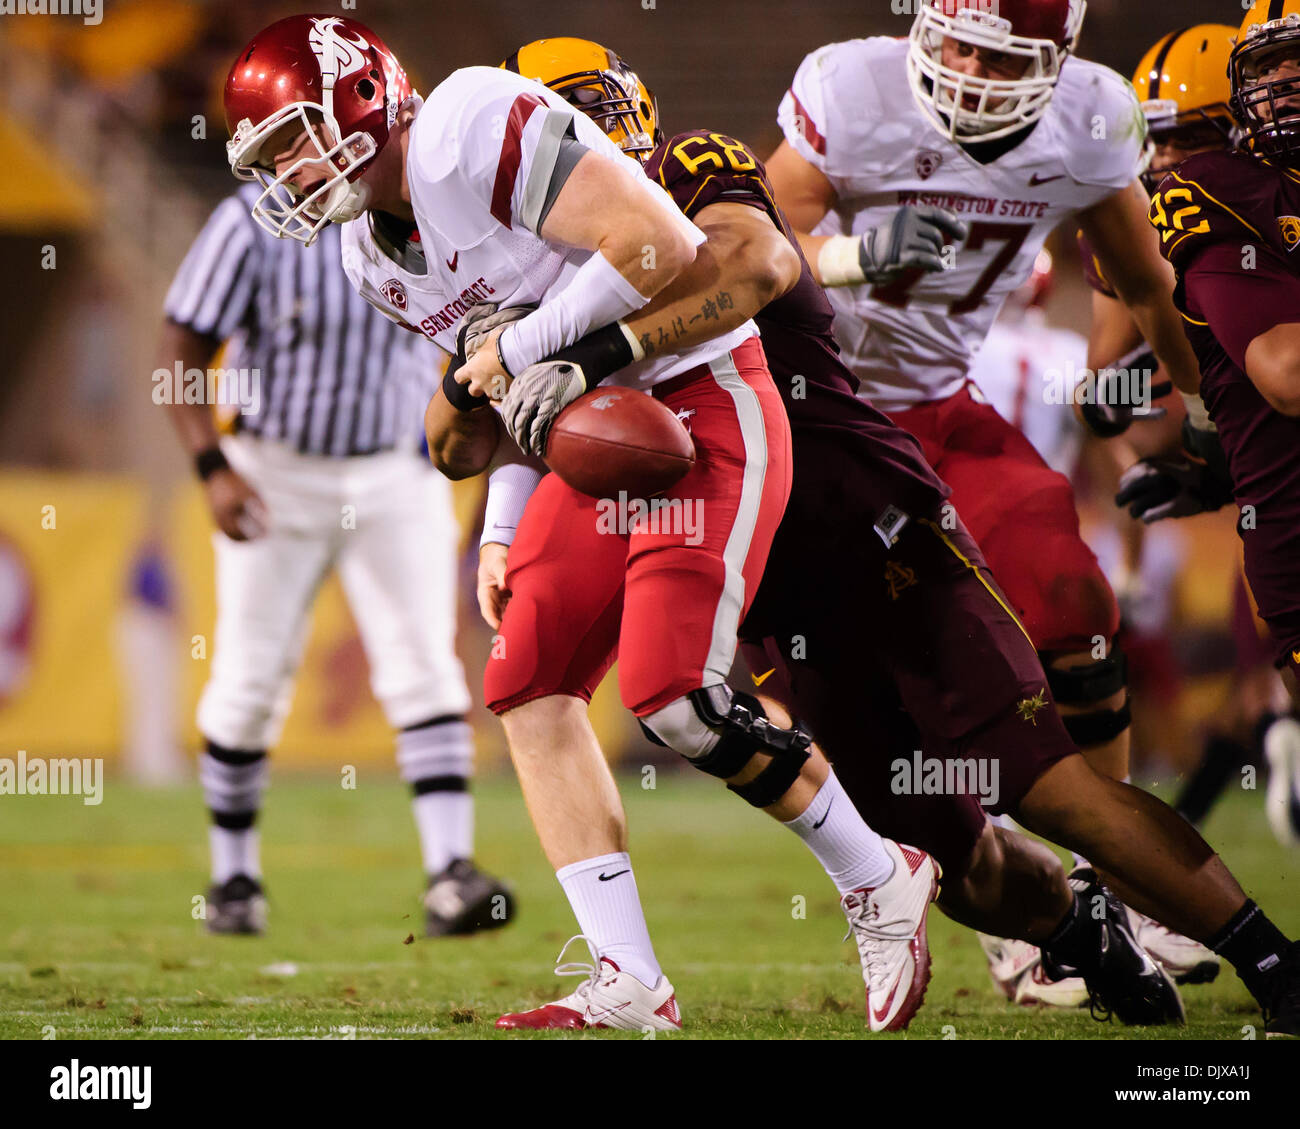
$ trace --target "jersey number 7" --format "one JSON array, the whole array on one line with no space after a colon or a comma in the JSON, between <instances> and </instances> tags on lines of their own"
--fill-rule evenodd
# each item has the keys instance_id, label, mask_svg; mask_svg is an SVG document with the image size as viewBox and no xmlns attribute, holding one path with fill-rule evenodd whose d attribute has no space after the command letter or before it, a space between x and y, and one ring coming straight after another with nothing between
<instances>
[{"instance_id":1,"label":"jersey number 7","mask_svg":"<svg viewBox=\"0 0 1300 1129\"><path fill-rule=\"evenodd\" d=\"M999 277L1019 253L1032 229L1031 225L976 222L971 225L963 250L969 252L982 250L988 242L1002 242L1003 246L993 257L968 293L952 302L949 307L949 314L953 316L976 310ZM874 287L869 294L873 299L898 308L904 308L911 302L911 289L929 273L919 268L904 272L892 282Z\"/></svg>"}]
</instances>

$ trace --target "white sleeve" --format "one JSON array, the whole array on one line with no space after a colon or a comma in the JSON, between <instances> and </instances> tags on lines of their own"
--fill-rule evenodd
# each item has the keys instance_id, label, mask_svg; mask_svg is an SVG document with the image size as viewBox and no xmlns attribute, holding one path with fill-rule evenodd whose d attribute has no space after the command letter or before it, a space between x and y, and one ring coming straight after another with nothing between
<instances>
[{"instance_id":1,"label":"white sleeve","mask_svg":"<svg viewBox=\"0 0 1300 1129\"><path fill-rule=\"evenodd\" d=\"M489 482L480 547L492 542L508 546L512 544L527 504L546 471L544 464L525 455L508 435L503 435L489 472Z\"/></svg>"}]
</instances>

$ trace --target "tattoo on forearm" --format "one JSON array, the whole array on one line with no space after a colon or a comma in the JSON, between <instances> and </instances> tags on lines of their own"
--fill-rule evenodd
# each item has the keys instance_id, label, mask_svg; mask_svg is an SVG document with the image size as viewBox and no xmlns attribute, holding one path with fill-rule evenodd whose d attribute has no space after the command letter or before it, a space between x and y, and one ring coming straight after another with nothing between
<instances>
[{"instance_id":1,"label":"tattoo on forearm","mask_svg":"<svg viewBox=\"0 0 1300 1129\"><path fill-rule=\"evenodd\" d=\"M646 357L649 358L690 334L690 327L695 327L699 322L719 321L721 311L734 309L735 303L730 291L723 290L704 299L697 312L692 317L678 316L660 323L642 333L639 340Z\"/></svg>"}]
</instances>

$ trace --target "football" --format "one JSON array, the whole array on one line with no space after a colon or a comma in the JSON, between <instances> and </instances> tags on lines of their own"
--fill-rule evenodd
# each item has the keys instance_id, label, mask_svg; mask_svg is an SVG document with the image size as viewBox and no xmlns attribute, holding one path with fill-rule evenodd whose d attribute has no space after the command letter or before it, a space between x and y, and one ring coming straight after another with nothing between
<instances>
[{"instance_id":1,"label":"football","mask_svg":"<svg viewBox=\"0 0 1300 1129\"><path fill-rule=\"evenodd\" d=\"M669 408L648 394L624 388L598 388L581 396L563 411L552 426L544 460L561 479L576 490L594 497L609 497L625 490L629 496L649 498L664 492L681 480L694 464L695 452L691 436Z\"/></svg>"}]
</instances>

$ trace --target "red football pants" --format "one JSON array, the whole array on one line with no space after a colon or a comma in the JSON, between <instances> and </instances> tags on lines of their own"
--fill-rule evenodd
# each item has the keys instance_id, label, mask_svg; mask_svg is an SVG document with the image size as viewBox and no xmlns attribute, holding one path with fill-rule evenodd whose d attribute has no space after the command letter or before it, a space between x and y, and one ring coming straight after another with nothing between
<instances>
[{"instance_id":1,"label":"red football pants","mask_svg":"<svg viewBox=\"0 0 1300 1129\"><path fill-rule=\"evenodd\" d=\"M540 697L563 693L588 700L617 656L620 661L620 691L625 707L644 718L696 689L724 681L733 663L738 626L754 596L790 491L791 467L789 423L757 337L722 357L654 387L654 395L677 413L692 434L697 454L693 469L648 513L644 503L623 497L596 500L571 489L553 474L545 476L527 506L510 552L506 583L511 596L484 677L485 702L497 715Z\"/></svg>"}]
</instances>

